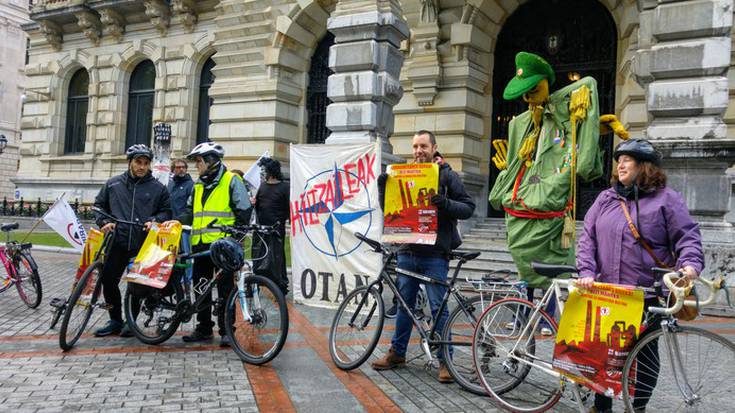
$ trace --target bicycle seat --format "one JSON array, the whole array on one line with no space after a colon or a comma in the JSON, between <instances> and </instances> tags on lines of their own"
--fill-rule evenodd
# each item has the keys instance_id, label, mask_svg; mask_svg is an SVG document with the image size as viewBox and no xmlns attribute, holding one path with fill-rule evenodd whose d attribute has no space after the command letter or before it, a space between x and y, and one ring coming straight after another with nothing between
<instances>
[{"instance_id":1,"label":"bicycle seat","mask_svg":"<svg viewBox=\"0 0 735 413\"><path fill-rule=\"evenodd\" d=\"M531 265L534 271L540 275L551 278L553 278L563 274L576 274L578 271L576 266L571 265L549 264L542 263L536 262L532 262Z\"/></svg>"},{"instance_id":2,"label":"bicycle seat","mask_svg":"<svg viewBox=\"0 0 735 413\"><path fill-rule=\"evenodd\" d=\"M4 232L8 232L19 228L19 223L15 222L16 223L6 223L0 224L0 231Z\"/></svg>"},{"instance_id":3,"label":"bicycle seat","mask_svg":"<svg viewBox=\"0 0 735 413\"><path fill-rule=\"evenodd\" d=\"M469 261L475 259L481 255L481 252L465 252L453 251L449 253L449 255L450 259L454 260L454 259L458 260Z\"/></svg>"}]
</instances>

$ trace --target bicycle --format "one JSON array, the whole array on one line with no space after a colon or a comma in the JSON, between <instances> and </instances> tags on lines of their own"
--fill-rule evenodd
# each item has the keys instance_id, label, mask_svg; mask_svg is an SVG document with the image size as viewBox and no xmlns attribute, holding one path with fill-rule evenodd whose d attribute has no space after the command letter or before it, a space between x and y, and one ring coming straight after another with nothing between
<instances>
[{"instance_id":1,"label":"bicycle","mask_svg":"<svg viewBox=\"0 0 735 413\"><path fill-rule=\"evenodd\" d=\"M63 317L59 333L59 345L63 351L68 351L73 348L85 330L95 308L108 309L109 305L98 301L102 287L102 271L107 257L120 224L143 227L141 223L117 219L96 207L92 210L103 215L116 224L114 229L105 233L102 243L92 262L85 270L72 289L72 293L66 301L60 304L52 303L57 309L58 314Z\"/></svg>"},{"instance_id":2,"label":"bicycle","mask_svg":"<svg viewBox=\"0 0 735 413\"><path fill-rule=\"evenodd\" d=\"M476 381L469 351L471 343L469 334L482 311L476 305L481 300L480 296L468 298L459 293L455 283L463 264L478 257L480 252L463 253L459 252L450 252L450 258L460 260L451 278L445 282L396 267L398 251L368 238L356 232L356 237L367 244L374 252L383 254L384 264L378 277L370 283L356 288L345 297L338 309L331 326L329 336L329 349L332 360L338 368L348 371L359 367L371 356L380 339L385 318L384 302L382 296L383 284L386 284L398 300L398 305L406 310L419 333L422 353L427 358L427 369L435 365L436 358L431 354L433 350L440 350L450 373L461 386L471 392L484 395L484 391ZM436 323L429 324L426 320L420 320L400 295L395 280L390 276L397 273L428 283L448 287L437 315L442 313L452 295L457 305L449 316L442 332L438 332ZM451 345L457 350L452 357Z\"/></svg>"},{"instance_id":3,"label":"bicycle","mask_svg":"<svg viewBox=\"0 0 735 413\"><path fill-rule=\"evenodd\" d=\"M0 231L6 232L6 242L4 246L0 246L0 260L3 264L4 272L0 272L0 294L15 285L21 300L30 308L37 308L42 300L42 286L36 263L31 255L32 243L19 243L10 239L10 232L19 228L19 223L4 223L0 225Z\"/></svg>"},{"instance_id":4,"label":"bicycle","mask_svg":"<svg viewBox=\"0 0 735 413\"><path fill-rule=\"evenodd\" d=\"M716 291L725 287L722 278L713 280L699 279L709 291L709 297L703 302L684 300L687 290L674 284L672 278L682 275L666 270L656 270L664 273L663 282L677 299L673 307L648 306L642 329L655 327L658 322L661 328L647 334L633 346L625 361L622 371L622 398L628 412L639 412L642 405L654 411L676 411L684 405L697 411L726 411L732 406L722 405L718 408L699 410L708 395L702 388L713 384L712 388L724 395L731 394L734 385L724 386L712 379L691 380L697 374L706 374L714 369L711 363L717 363L726 372L735 371L735 345L714 333L690 326L680 326L674 314L684 306L705 306L714 301ZM573 280L552 279L552 285L537 304L514 298L501 300L489 306L477 323L473 337L473 360L484 388L501 408L516 412L541 412L552 408L560 399L563 392L569 388L579 411L584 412L582 388L569 377L553 369L552 362L557 326L555 319L542 310L554 296L559 310L563 312L562 290L569 287ZM564 274L577 274L575 266L533 264L534 270L539 274L552 278ZM661 299L665 296L661 284L657 282L653 288L636 287ZM542 323L550 327L554 334L549 337L541 336L540 329ZM652 347L660 338L664 349L654 356ZM635 392L640 392L641 402L634 410ZM718 397L708 397L706 401L718 403ZM707 352L704 359L698 358L702 352ZM712 360L707 357L712 352L716 353ZM655 377L653 387L648 382Z\"/></svg>"},{"instance_id":5,"label":"bicycle","mask_svg":"<svg viewBox=\"0 0 735 413\"><path fill-rule=\"evenodd\" d=\"M245 362L256 365L265 364L277 356L283 347L287 338L289 321L286 301L280 288L270 279L252 273L252 260L246 260L244 269L233 274L236 286L225 301L221 298L212 302L215 314L225 310L225 330L231 341L233 350ZM176 271L169 282L173 288L169 291L159 290L151 295L142 299L139 314L135 317L132 295L127 291L124 306L127 319L133 333L142 343L156 345L165 342L176 332L180 324L187 322L200 311L206 308L203 302L220 280L222 271L218 269L210 282L203 279L197 286L192 285L191 278ZM238 226L210 225L210 228L215 228L238 238L241 242L249 233L264 234L276 231L277 225L270 226L254 225ZM175 268L183 269L188 267L191 260L209 255L209 250L195 253L184 253L177 256ZM191 301L191 294L194 290L199 297Z\"/></svg>"}]
</instances>

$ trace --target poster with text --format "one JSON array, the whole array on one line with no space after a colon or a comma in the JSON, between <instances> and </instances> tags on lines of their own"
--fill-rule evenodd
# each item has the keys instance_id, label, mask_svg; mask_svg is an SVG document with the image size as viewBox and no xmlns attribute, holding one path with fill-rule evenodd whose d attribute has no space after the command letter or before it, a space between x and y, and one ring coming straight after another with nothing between
<instances>
[{"instance_id":1,"label":"poster with text","mask_svg":"<svg viewBox=\"0 0 735 413\"><path fill-rule=\"evenodd\" d=\"M389 165L387 169L388 177L386 183L384 217L383 242L405 244L424 244L433 245L436 241L438 225L437 208L431 204L431 197L438 194L438 185L439 173L438 165L434 163L418 163L416 164L399 164Z\"/></svg>"},{"instance_id":2,"label":"poster with text","mask_svg":"<svg viewBox=\"0 0 735 413\"><path fill-rule=\"evenodd\" d=\"M644 298L643 291L611 284L595 283L591 289L571 289L560 322L554 350L553 367L573 379L598 393L604 394L609 397L619 398L622 394L622 371L629 352L639 337Z\"/></svg>"},{"instance_id":3,"label":"poster with text","mask_svg":"<svg viewBox=\"0 0 735 413\"><path fill-rule=\"evenodd\" d=\"M180 242L182 231L182 225L176 221L168 225L153 225L150 230L130 270L126 276L126 281L132 282L160 289L165 287L173 270Z\"/></svg>"},{"instance_id":4,"label":"poster with text","mask_svg":"<svg viewBox=\"0 0 735 413\"><path fill-rule=\"evenodd\" d=\"M381 172L380 147L378 143L365 144L315 145L290 145L290 203L292 274L294 301L321 307L337 307L349 292L378 274L382 263L382 256L374 252L353 234L358 233L379 242L382 227L381 210L379 204L376 178Z\"/></svg>"},{"instance_id":5,"label":"poster with text","mask_svg":"<svg viewBox=\"0 0 735 413\"><path fill-rule=\"evenodd\" d=\"M88 267L94 260L97 253L101 248L104 238L104 233L96 229L91 228L86 235L86 239L84 244L75 279L79 280Z\"/></svg>"}]
</instances>

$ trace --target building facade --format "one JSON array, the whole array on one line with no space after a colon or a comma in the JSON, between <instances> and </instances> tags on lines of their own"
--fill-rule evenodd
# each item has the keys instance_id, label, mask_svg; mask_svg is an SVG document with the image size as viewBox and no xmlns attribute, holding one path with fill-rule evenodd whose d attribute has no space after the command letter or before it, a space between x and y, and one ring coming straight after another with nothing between
<instances>
[{"instance_id":1,"label":"building facade","mask_svg":"<svg viewBox=\"0 0 735 413\"><path fill-rule=\"evenodd\" d=\"M0 156L0 201L5 198L13 199L15 186L11 180L15 175L18 168L19 157L21 106L25 81L24 70L26 62L26 53L27 35L20 26L29 22L28 15L28 0L9 0L0 3L0 38L4 39L0 49L0 134L4 135L8 141L8 146Z\"/></svg>"}]
</instances>

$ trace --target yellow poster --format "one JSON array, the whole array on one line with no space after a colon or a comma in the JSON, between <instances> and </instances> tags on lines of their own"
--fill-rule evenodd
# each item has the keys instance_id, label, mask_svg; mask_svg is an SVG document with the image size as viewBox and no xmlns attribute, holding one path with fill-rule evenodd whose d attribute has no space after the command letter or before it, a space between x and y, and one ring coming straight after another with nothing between
<instances>
[{"instance_id":1,"label":"yellow poster","mask_svg":"<svg viewBox=\"0 0 735 413\"><path fill-rule=\"evenodd\" d=\"M437 215L437 208L431 204L431 197L438 194L439 167L434 163L420 163L416 164L401 164L389 165L387 169L388 178L386 182L383 232L382 241L392 243L435 244L438 226Z\"/></svg>"},{"instance_id":2,"label":"yellow poster","mask_svg":"<svg viewBox=\"0 0 735 413\"><path fill-rule=\"evenodd\" d=\"M599 393L612 397L620 397L622 390L622 370L629 352L639 336L642 317L644 296L643 291L618 285L595 283L591 289L571 289L560 322L554 352L553 367L576 381Z\"/></svg>"},{"instance_id":3,"label":"yellow poster","mask_svg":"<svg viewBox=\"0 0 735 413\"><path fill-rule=\"evenodd\" d=\"M97 253L101 247L104 239L104 233L98 230L91 228L87 234L87 238L85 242L76 275L76 280L79 280L87 268L94 260Z\"/></svg>"},{"instance_id":4,"label":"yellow poster","mask_svg":"<svg viewBox=\"0 0 735 413\"><path fill-rule=\"evenodd\" d=\"M157 288L161 288L165 287L172 272L178 251L182 230L181 224L177 222L170 225L164 226L156 225L152 226L131 268L126 277L127 281L141 284Z\"/></svg>"}]
</instances>

